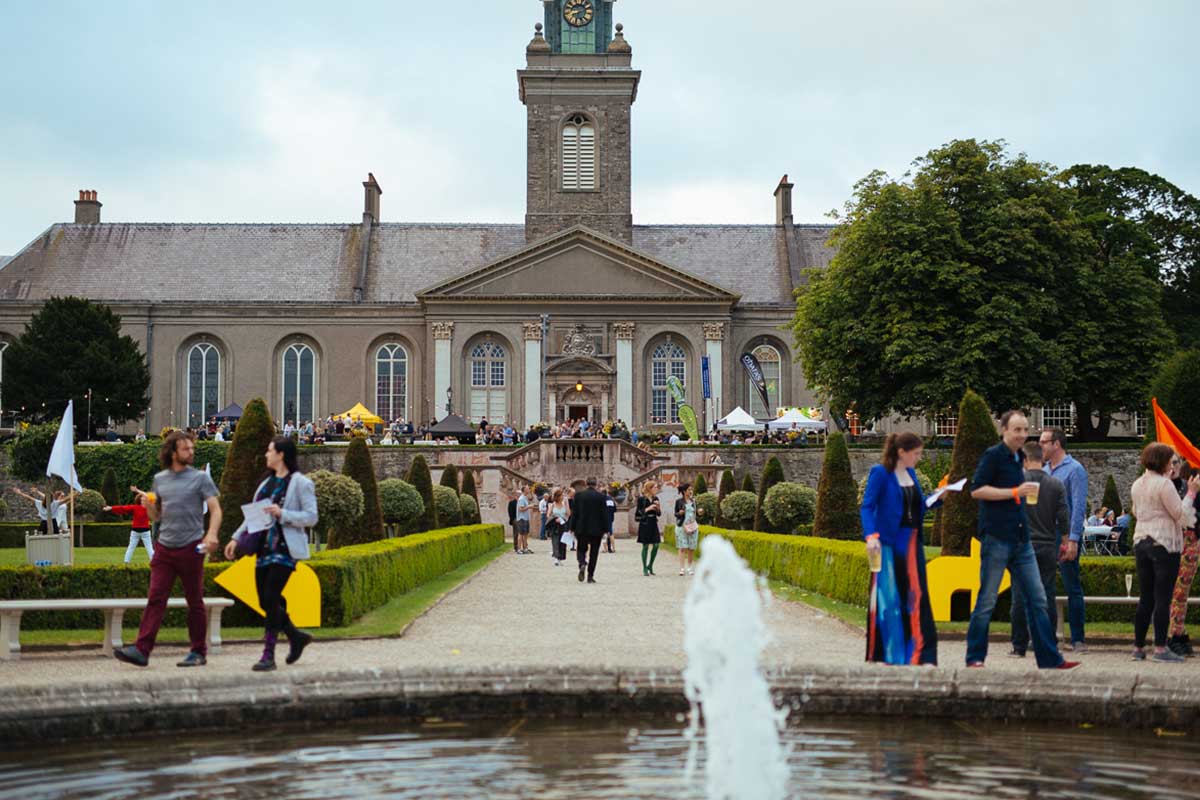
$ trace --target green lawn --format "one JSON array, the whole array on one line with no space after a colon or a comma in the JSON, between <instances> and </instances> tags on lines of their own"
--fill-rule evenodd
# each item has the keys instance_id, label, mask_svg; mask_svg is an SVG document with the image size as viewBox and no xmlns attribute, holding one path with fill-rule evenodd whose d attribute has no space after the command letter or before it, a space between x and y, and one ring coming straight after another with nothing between
<instances>
[{"instance_id":1,"label":"green lawn","mask_svg":"<svg viewBox=\"0 0 1200 800\"><path fill-rule=\"evenodd\" d=\"M365 615L351 625L343 627L309 629L317 639L361 638L375 638L399 635L406 626L452 590L506 552L509 545L501 546L405 594L394 598L386 604ZM53 630L21 631L22 646L44 645L99 644L102 640L102 632L98 626L95 630ZM225 627L222 631L223 641L256 640L261 638L264 630L260 627ZM162 628L157 641L173 643L186 643L188 639L186 628ZM124 642L131 642L137 638L137 628L125 628L123 636ZM110 549L116 551L117 561L123 556L123 549Z\"/></svg>"},{"instance_id":2,"label":"green lawn","mask_svg":"<svg viewBox=\"0 0 1200 800\"><path fill-rule=\"evenodd\" d=\"M75 565L118 564L123 562L125 547L98 548L94 547L78 548L75 548ZM0 548L0 566L26 566L25 552L23 547L16 548ZM147 564L149 560L146 550L140 544L132 558L131 564Z\"/></svg>"}]
</instances>

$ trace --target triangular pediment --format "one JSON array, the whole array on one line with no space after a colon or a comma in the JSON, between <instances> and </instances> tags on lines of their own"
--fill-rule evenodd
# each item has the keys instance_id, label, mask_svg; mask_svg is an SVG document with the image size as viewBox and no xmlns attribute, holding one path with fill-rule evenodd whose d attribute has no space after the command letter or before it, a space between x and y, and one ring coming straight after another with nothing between
<instances>
[{"instance_id":1,"label":"triangular pediment","mask_svg":"<svg viewBox=\"0 0 1200 800\"><path fill-rule=\"evenodd\" d=\"M595 300L612 299L627 302L714 302L728 304L738 301L739 295L582 226L576 226L535 243L495 261L419 292L416 297L426 301L541 300Z\"/></svg>"}]
</instances>

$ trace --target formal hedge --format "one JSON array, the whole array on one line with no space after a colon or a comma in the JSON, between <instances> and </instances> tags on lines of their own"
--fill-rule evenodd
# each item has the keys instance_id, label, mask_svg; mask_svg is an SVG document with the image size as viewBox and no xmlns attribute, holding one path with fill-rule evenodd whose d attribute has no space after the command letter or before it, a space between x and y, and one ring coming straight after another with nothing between
<instances>
[{"instance_id":1,"label":"formal hedge","mask_svg":"<svg viewBox=\"0 0 1200 800\"><path fill-rule=\"evenodd\" d=\"M132 494L128 488L131 484L148 491L154 475L161 469L158 462L158 455L161 444L160 440L132 443L79 446L75 448L77 474L83 486L99 489L103 494L106 471L112 470L119 501L132 502ZM214 481L220 486L230 444L205 440L195 442L194 464L201 470L208 464Z\"/></svg>"},{"instance_id":2,"label":"formal hedge","mask_svg":"<svg viewBox=\"0 0 1200 800\"><path fill-rule=\"evenodd\" d=\"M414 588L504 544L502 527L498 525L478 525L446 529L317 553L307 563L317 575L322 588L322 626L346 626L365 613ZM0 599L103 598L129 597L143 598L148 594L150 570L148 564L37 568L25 566L0 568ZM102 612L28 612L21 617L23 630L102 628ZM223 614L224 626L258 626L263 619L240 602ZM230 597L214 580L229 564L209 562L205 569L205 596ZM168 610L166 626L183 627L186 623L184 609ZM135 627L140 621L141 611L128 611L124 617L125 627ZM178 581L173 588L173 596L183 596Z\"/></svg>"},{"instance_id":3,"label":"formal hedge","mask_svg":"<svg viewBox=\"0 0 1200 800\"><path fill-rule=\"evenodd\" d=\"M83 528L83 547L124 547L128 544L130 528L128 516L124 521L112 523L88 522L75 526ZM26 522L8 522L0 523L0 548L23 548L25 544L25 533L36 532L38 528L37 520ZM76 545L80 546L77 539Z\"/></svg>"},{"instance_id":4,"label":"formal hedge","mask_svg":"<svg viewBox=\"0 0 1200 800\"><path fill-rule=\"evenodd\" d=\"M767 532L788 532L777 527L767 515L764 505L766 496L771 487L785 481L785 474L781 463L777 457L773 455L765 463L761 474L757 493L755 513L753 526L755 530Z\"/></svg>"}]
</instances>

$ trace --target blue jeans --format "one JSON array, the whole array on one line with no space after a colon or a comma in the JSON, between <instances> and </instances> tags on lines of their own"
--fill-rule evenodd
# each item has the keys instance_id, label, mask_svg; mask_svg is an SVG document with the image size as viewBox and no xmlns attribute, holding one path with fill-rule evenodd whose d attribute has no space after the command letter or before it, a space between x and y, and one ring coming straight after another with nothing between
<instances>
[{"instance_id":1,"label":"blue jeans","mask_svg":"<svg viewBox=\"0 0 1200 800\"><path fill-rule=\"evenodd\" d=\"M1055 635L1047 613L1047 602L1033 549L1029 541L1012 542L985 535L982 543L980 575L981 587L968 627L966 663L985 662L987 654L989 625L995 608L999 588L1005 569L1009 571L1014 585L1019 586L1024 596L1027 607L1037 664L1039 668L1055 668L1063 662L1055 641Z\"/></svg>"},{"instance_id":2,"label":"blue jeans","mask_svg":"<svg viewBox=\"0 0 1200 800\"><path fill-rule=\"evenodd\" d=\"M1081 542L1075 559L1061 562L1059 566L1068 600L1067 607L1067 619L1070 629L1070 639L1072 644L1084 642L1085 638L1085 613L1084 594L1081 582L1080 564L1079 559L1082 552Z\"/></svg>"},{"instance_id":3,"label":"blue jeans","mask_svg":"<svg viewBox=\"0 0 1200 800\"><path fill-rule=\"evenodd\" d=\"M1034 552L1046 598L1047 613L1052 631L1057 627L1056 587L1058 546L1050 542L1040 542L1034 545ZM1023 593L1015 584L1012 591L1012 637L1013 650L1025 654L1030 640L1028 613Z\"/></svg>"}]
</instances>

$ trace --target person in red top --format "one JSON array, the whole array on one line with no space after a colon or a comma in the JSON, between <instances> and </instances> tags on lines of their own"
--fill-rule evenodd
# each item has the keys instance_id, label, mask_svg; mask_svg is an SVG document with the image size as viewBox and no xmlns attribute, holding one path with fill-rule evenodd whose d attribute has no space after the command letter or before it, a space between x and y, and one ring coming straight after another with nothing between
<instances>
[{"instance_id":1,"label":"person in red top","mask_svg":"<svg viewBox=\"0 0 1200 800\"><path fill-rule=\"evenodd\" d=\"M129 564L140 540L152 560L154 553L151 534L151 524L146 509L141 503L130 505L105 506L103 510L121 515L132 514L132 519L129 543L124 558L124 562ZM130 486L131 490L138 491L135 487Z\"/></svg>"}]
</instances>

